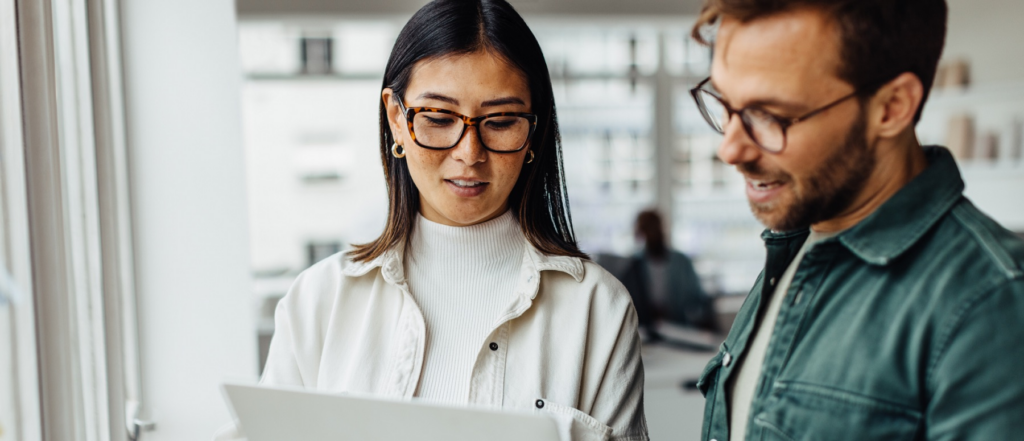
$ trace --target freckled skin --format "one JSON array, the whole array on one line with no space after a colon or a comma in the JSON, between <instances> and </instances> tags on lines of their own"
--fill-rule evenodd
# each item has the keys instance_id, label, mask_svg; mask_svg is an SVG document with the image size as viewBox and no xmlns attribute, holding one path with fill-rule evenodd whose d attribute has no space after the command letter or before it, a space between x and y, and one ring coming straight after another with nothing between
<instances>
[{"instance_id":1,"label":"freckled skin","mask_svg":"<svg viewBox=\"0 0 1024 441\"><path fill-rule=\"evenodd\" d=\"M412 179L420 193L421 214L430 221L452 226L466 226L481 223L499 216L506 211L510 194L524 166L530 147L514 153L497 153L486 150L480 143L475 129L469 128L459 143L452 149L438 151L419 147L411 138L406 120L390 88L381 93L387 109L390 127L399 145L403 146ZM472 117L497 112L531 112L530 92L526 77L497 55L487 50L481 50L468 54L422 60L415 65L404 99L407 107L438 107ZM471 178L488 183L482 194L470 198L457 195L444 180L454 178ZM482 107L483 102L507 97L518 97L524 104L516 103ZM422 96L426 92L453 98L458 101L458 105Z\"/></svg>"}]
</instances>

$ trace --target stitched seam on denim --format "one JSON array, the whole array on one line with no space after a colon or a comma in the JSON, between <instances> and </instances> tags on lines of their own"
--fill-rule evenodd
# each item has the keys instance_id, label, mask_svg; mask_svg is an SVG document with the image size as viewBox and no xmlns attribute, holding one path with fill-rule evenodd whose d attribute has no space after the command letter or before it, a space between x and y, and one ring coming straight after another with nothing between
<instances>
[{"instance_id":1,"label":"stitched seam on denim","mask_svg":"<svg viewBox=\"0 0 1024 441\"><path fill-rule=\"evenodd\" d=\"M901 255L917 243L926 232L940 221L941 213L949 211L964 198L962 196L955 198L950 198L950 200L942 204L937 204L927 211L926 215L920 217L927 220L917 222L909 234L903 236L908 238L904 243L894 249L890 250L888 254L875 258L874 253L866 250L862 251L861 248L867 246L866 241L862 240L850 239L846 235L842 235L840 241L846 244L858 256L872 264L879 265L886 265L892 260ZM872 256L867 256L867 254L872 254Z\"/></svg>"},{"instance_id":2,"label":"stitched seam on denim","mask_svg":"<svg viewBox=\"0 0 1024 441\"><path fill-rule=\"evenodd\" d=\"M737 344L733 345L734 355L734 359L740 357L749 343L750 336L753 332L753 328L746 332L747 337L747 341L743 342L742 350L738 344L741 335L745 332L747 327L752 327L756 325L758 314L758 305L753 301L756 294L758 302L762 301L761 294L764 279L765 269L761 273L757 278L753 287L738 311L734 322L722 344L727 350L728 346L727 343L731 341ZM748 307L754 310L748 316L749 318L744 322L738 321ZM741 325L738 328L737 324Z\"/></svg>"},{"instance_id":3,"label":"stitched seam on denim","mask_svg":"<svg viewBox=\"0 0 1024 441\"><path fill-rule=\"evenodd\" d=\"M785 242L791 239L799 236L808 234L808 229L796 230L792 231L783 233L775 233L770 231L766 229L762 234L762 238L766 243L771 242Z\"/></svg>"},{"instance_id":4,"label":"stitched seam on denim","mask_svg":"<svg viewBox=\"0 0 1024 441\"><path fill-rule=\"evenodd\" d=\"M934 386L933 382L934 380L933 375L938 365L941 361L950 345L956 332L963 326L966 318L976 307L995 295L999 289L1011 283L1013 279L1008 279L993 285L985 285L980 287L969 295L960 305L953 314L938 340L939 344L934 356L928 365L925 378L925 382L929 387Z\"/></svg>"},{"instance_id":5,"label":"stitched seam on denim","mask_svg":"<svg viewBox=\"0 0 1024 441\"><path fill-rule=\"evenodd\" d=\"M707 399L706 391L702 390L702 388L707 382L708 376L713 372L717 370L721 367L723 353L720 351L706 366L698 378L698 384L697 382L698 391ZM711 389L709 385L707 389Z\"/></svg>"},{"instance_id":6,"label":"stitched seam on denim","mask_svg":"<svg viewBox=\"0 0 1024 441\"><path fill-rule=\"evenodd\" d=\"M852 405L875 408L905 415L917 419L922 418L922 413L915 409L886 400L859 393L825 385L796 381L776 382L777 390L789 390L804 394L817 396Z\"/></svg>"},{"instance_id":7,"label":"stitched seam on denim","mask_svg":"<svg viewBox=\"0 0 1024 441\"><path fill-rule=\"evenodd\" d=\"M710 386L708 390L710 398L706 398L706 401L704 413L704 418L702 439L705 440L709 439L715 416L715 409L717 400L718 388L716 387L712 388ZM720 378L720 371L715 374ZM716 381L716 386L717 386L717 379Z\"/></svg>"},{"instance_id":8,"label":"stitched seam on denim","mask_svg":"<svg viewBox=\"0 0 1024 441\"><path fill-rule=\"evenodd\" d=\"M792 441L797 441L787 434L778 427L764 419L759 417L755 417L754 421L766 429L771 431L787 440Z\"/></svg>"},{"instance_id":9,"label":"stitched seam on denim","mask_svg":"<svg viewBox=\"0 0 1024 441\"><path fill-rule=\"evenodd\" d=\"M818 296L821 291L821 287L830 271L833 267L837 259L837 255L832 255L825 267L814 290L809 297L807 292L803 292L804 302L803 309L792 338L784 356L781 364L775 376L776 379L788 364L797 344L798 338L810 319L809 315L810 307ZM806 276L803 281L798 286L798 290L804 289L802 285L806 285ZM797 307L797 305L790 305L791 309Z\"/></svg>"},{"instance_id":10,"label":"stitched seam on denim","mask_svg":"<svg viewBox=\"0 0 1024 441\"><path fill-rule=\"evenodd\" d=\"M952 212L953 216L958 220L960 225L967 230L980 246L1008 278L1012 278L1021 277L1024 273L1018 268L1013 265L1015 263L1005 250L995 245L997 241L987 229L981 227L977 221L977 212L968 210L974 206L965 204L954 208Z\"/></svg>"}]
</instances>

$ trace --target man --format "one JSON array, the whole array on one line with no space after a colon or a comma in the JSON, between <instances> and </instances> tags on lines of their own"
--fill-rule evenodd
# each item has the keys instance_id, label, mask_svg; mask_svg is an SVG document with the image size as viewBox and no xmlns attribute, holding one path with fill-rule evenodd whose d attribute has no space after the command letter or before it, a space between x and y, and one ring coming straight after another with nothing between
<instances>
[{"instance_id":1,"label":"man","mask_svg":"<svg viewBox=\"0 0 1024 441\"><path fill-rule=\"evenodd\" d=\"M699 278L689 257L669 247L665 236L661 214L656 209L640 211L635 222L635 235L644 242L643 249L631 258L627 269L621 277L622 282L631 295L637 314L640 327L650 341L664 340L658 330L661 320L675 324L715 332L719 331L712 302L701 286Z\"/></svg>"},{"instance_id":2,"label":"man","mask_svg":"<svg viewBox=\"0 0 1024 441\"><path fill-rule=\"evenodd\" d=\"M698 37L715 32L711 78L692 92L710 125L725 135L717 155L744 175L751 210L766 227L767 262L720 351L708 365L698 385L706 398L704 440L884 440L1021 439L1024 422L1024 286L1024 242L977 210L962 194L964 186L953 158L943 147L920 147L914 129L932 83L944 42L947 10L944 0L708 0L693 34Z\"/></svg>"}]
</instances>

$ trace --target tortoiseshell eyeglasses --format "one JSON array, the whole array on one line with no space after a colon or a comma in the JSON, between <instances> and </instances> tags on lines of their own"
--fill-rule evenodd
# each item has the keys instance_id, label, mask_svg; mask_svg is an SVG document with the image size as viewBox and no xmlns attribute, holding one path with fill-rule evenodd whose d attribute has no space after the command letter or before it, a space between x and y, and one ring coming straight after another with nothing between
<instances>
[{"instance_id":1,"label":"tortoiseshell eyeglasses","mask_svg":"<svg viewBox=\"0 0 1024 441\"><path fill-rule=\"evenodd\" d=\"M408 123L410 134L414 142L421 147L436 150L443 150L453 148L461 141L468 127L476 126L478 138L485 149L498 153L508 153L517 152L526 147L537 126L538 118L536 114L517 112L498 112L475 117L470 117L448 110L430 107L406 107L400 100L399 102Z\"/></svg>"}]
</instances>

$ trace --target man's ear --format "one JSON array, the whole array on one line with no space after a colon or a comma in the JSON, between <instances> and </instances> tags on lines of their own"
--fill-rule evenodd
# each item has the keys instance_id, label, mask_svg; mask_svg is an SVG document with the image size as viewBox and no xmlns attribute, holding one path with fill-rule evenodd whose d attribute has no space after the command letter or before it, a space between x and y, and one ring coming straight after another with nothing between
<instances>
[{"instance_id":1,"label":"man's ear","mask_svg":"<svg viewBox=\"0 0 1024 441\"><path fill-rule=\"evenodd\" d=\"M385 108L389 126L394 139L398 141L402 135L401 125L404 121L404 115L402 115L401 109L396 100L393 90L390 88L384 88L381 95Z\"/></svg>"},{"instance_id":2,"label":"man's ear","mask_svg":"<svg viewBox=\"0 0 1024 441\"><path fill-rule=\"evenodd\" d=\"M923 84L915 74L905 72L881 87L870 101L869 122L871 126L870 131L883 138L894 138L904 133L908 128L912 130L915 123L914 119L922 102L924 94Z\"/></svg>"}]
</instances>

